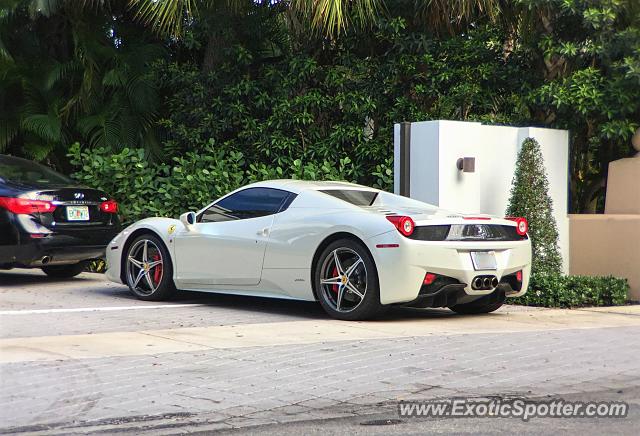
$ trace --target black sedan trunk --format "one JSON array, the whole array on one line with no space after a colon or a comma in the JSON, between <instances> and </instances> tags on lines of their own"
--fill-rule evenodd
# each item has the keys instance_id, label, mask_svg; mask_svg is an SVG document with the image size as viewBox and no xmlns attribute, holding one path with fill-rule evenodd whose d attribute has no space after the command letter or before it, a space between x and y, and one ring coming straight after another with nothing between
<instances>
[{"instance_id":1,"label":"black sedan trunk","mask_svg":"<svg viewBox=\"0 0 640 436\"><path fill-rule=\"evenodd\" d=\"M56 229L61 232L64 229L71 230L76 229L78 230L112 225L116 214L103 212L100 208L101 204L109 200L105 193L94 189L86 188L64 187L54 189L42 190L34 193L34 198L40 200L51 201L56 207L52 213L40 213L39 217L42 225L52 230Z\"/></svg>"}]
</instances>

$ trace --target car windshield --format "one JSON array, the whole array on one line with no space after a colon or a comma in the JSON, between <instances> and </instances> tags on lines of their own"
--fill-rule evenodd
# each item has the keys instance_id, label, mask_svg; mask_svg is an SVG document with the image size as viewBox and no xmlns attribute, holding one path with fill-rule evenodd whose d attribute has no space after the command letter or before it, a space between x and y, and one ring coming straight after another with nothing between
<instances>
[{"instance_id":1,"label":"car windshield","mask_svg":"<svg viewBox=\"0 0 640 436\"><path fill-rule=\"evenodd\" d=\"M0 179L11 182L22 184L68 184L72 181L65 176L52 170L47 167L28 160L7 156L0 156Z\"/></svg>"},{"instance_id":2,"label":"car windshield","mask_svg":"<svg viewBox=\"0 0 640 436\"><path fill-rule=\"evenodd\" d=\"M359 206L371 206L377 198L378 194L377 192L371 191L345 190L321 190L320 192L327 194L348 202L354 205Z\"/></svg>"}]
</instances>

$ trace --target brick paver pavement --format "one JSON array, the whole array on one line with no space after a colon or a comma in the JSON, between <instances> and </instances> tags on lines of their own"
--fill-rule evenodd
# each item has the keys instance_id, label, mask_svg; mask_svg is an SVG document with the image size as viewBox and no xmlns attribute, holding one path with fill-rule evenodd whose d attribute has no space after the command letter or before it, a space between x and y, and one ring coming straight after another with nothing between
<instances>
[{"instance_id":1,"label":"brick paver pavement","mask_svg":"<svg viewBox=\"0 0 640 436\"><path fill-rule=\"evenodd\" d=\"M190 352L132 355L94 359L73 359L0 363L0 426L2 432L68 433L119 428L139 432L146 430L156 433L224 429L303 420L344 417L394 411L397 400L421 400L459 396L520 396L531 397L640 387L640 326L623 327L546 329L537 331L477 333L470 329L464 333L423 335L279 345L208 349ZM243 300L251 307L259 307L264 299L226 299L219 307L212 299L193 307L117 312L15 316L0 316L2 335L7 338L115 331L134 331L151 326L165 328L225 324L260 323L268 330L270 322L318 319L322 322L321 312L311 305L285 302L269 303L254 312L243 307ZM28 307L3 303L3 309L23 310ZM458 319L442 315L443 324ZM413 316L400 312L390 316L400 318ZM638 313L626 313L620 318L638 317ZM477 316L478 326L489 318ZM174 324L185 317L192 322ZM27 325L38 319L37 326ZM290 304L292 314L285 311Z\"/></svg>"}]
</instances>

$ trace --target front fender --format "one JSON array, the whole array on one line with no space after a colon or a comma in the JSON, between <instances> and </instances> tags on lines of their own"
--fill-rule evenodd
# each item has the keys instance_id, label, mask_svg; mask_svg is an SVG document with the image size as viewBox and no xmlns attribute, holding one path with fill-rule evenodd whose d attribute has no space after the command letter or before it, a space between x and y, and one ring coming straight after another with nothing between
<instances>
[{"instance_id":1,"label":"front fender","mask_svg":"<svg viewBox=\"0 0 640 436\"><path fill-rule=\"evenodd\" d=\"M184 231L184 225L177 219L156 217L140 220L126 228L113 238L106 248L106 261L107 265L106 276L111 281L119 283L123 283L122 276L122 262L123 256L127 251L128 247L137 236L146 232L151 232L161 239L167 248L173 265L176 265L173 239L175 234L180 231ZM175 267L174 269L174 280L175 278Z\"/></svg>"}]
</instances>

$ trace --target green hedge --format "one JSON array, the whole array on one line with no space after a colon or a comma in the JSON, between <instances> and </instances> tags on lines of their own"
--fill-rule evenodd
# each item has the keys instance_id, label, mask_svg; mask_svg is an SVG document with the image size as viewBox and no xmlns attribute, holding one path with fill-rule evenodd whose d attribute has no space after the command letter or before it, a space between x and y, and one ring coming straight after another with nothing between
<instances>
[{"instance_id":1,"label":"green hedge","mask_svg":"<svg viewBox=\"0 0 640 436\"><path fill-rule=\"evenodd\" d=\"M511 303L532 306L555 307L575 307L598 306L625 305L629 286L627 280L610 276L573 276L532 274L528 292L522 297L512 300Z\"/></svg>"},{"instance_id":2,"label":"green hedge","mask_svg":"<svg viewBox=\"0 0 640 436\"><path fill-rule=\"evenodd\" d=\"M117 153L104 148L82 150L77 143L70 147L69 156L73 165L79 169L71 176L88 186L104 190L119 202L122 217L125 224L144 218L155 216L177 217L186 211L198 210L217 198L245 184L263 180L285 178L312 180L353 180L353 165L348 156L333 162L326 161L305 163L298 159L294 160L289 167L268 166L263 163L249 163L241 152L215 150L211 148L205 148L202 153L188 152L181 156L173 157L169 163L150 164L143 149L124 149ZM376 187L387 188L392 181L392 163L377 165L374 174L377 178Z\"/></svg>"}]
</instances>

